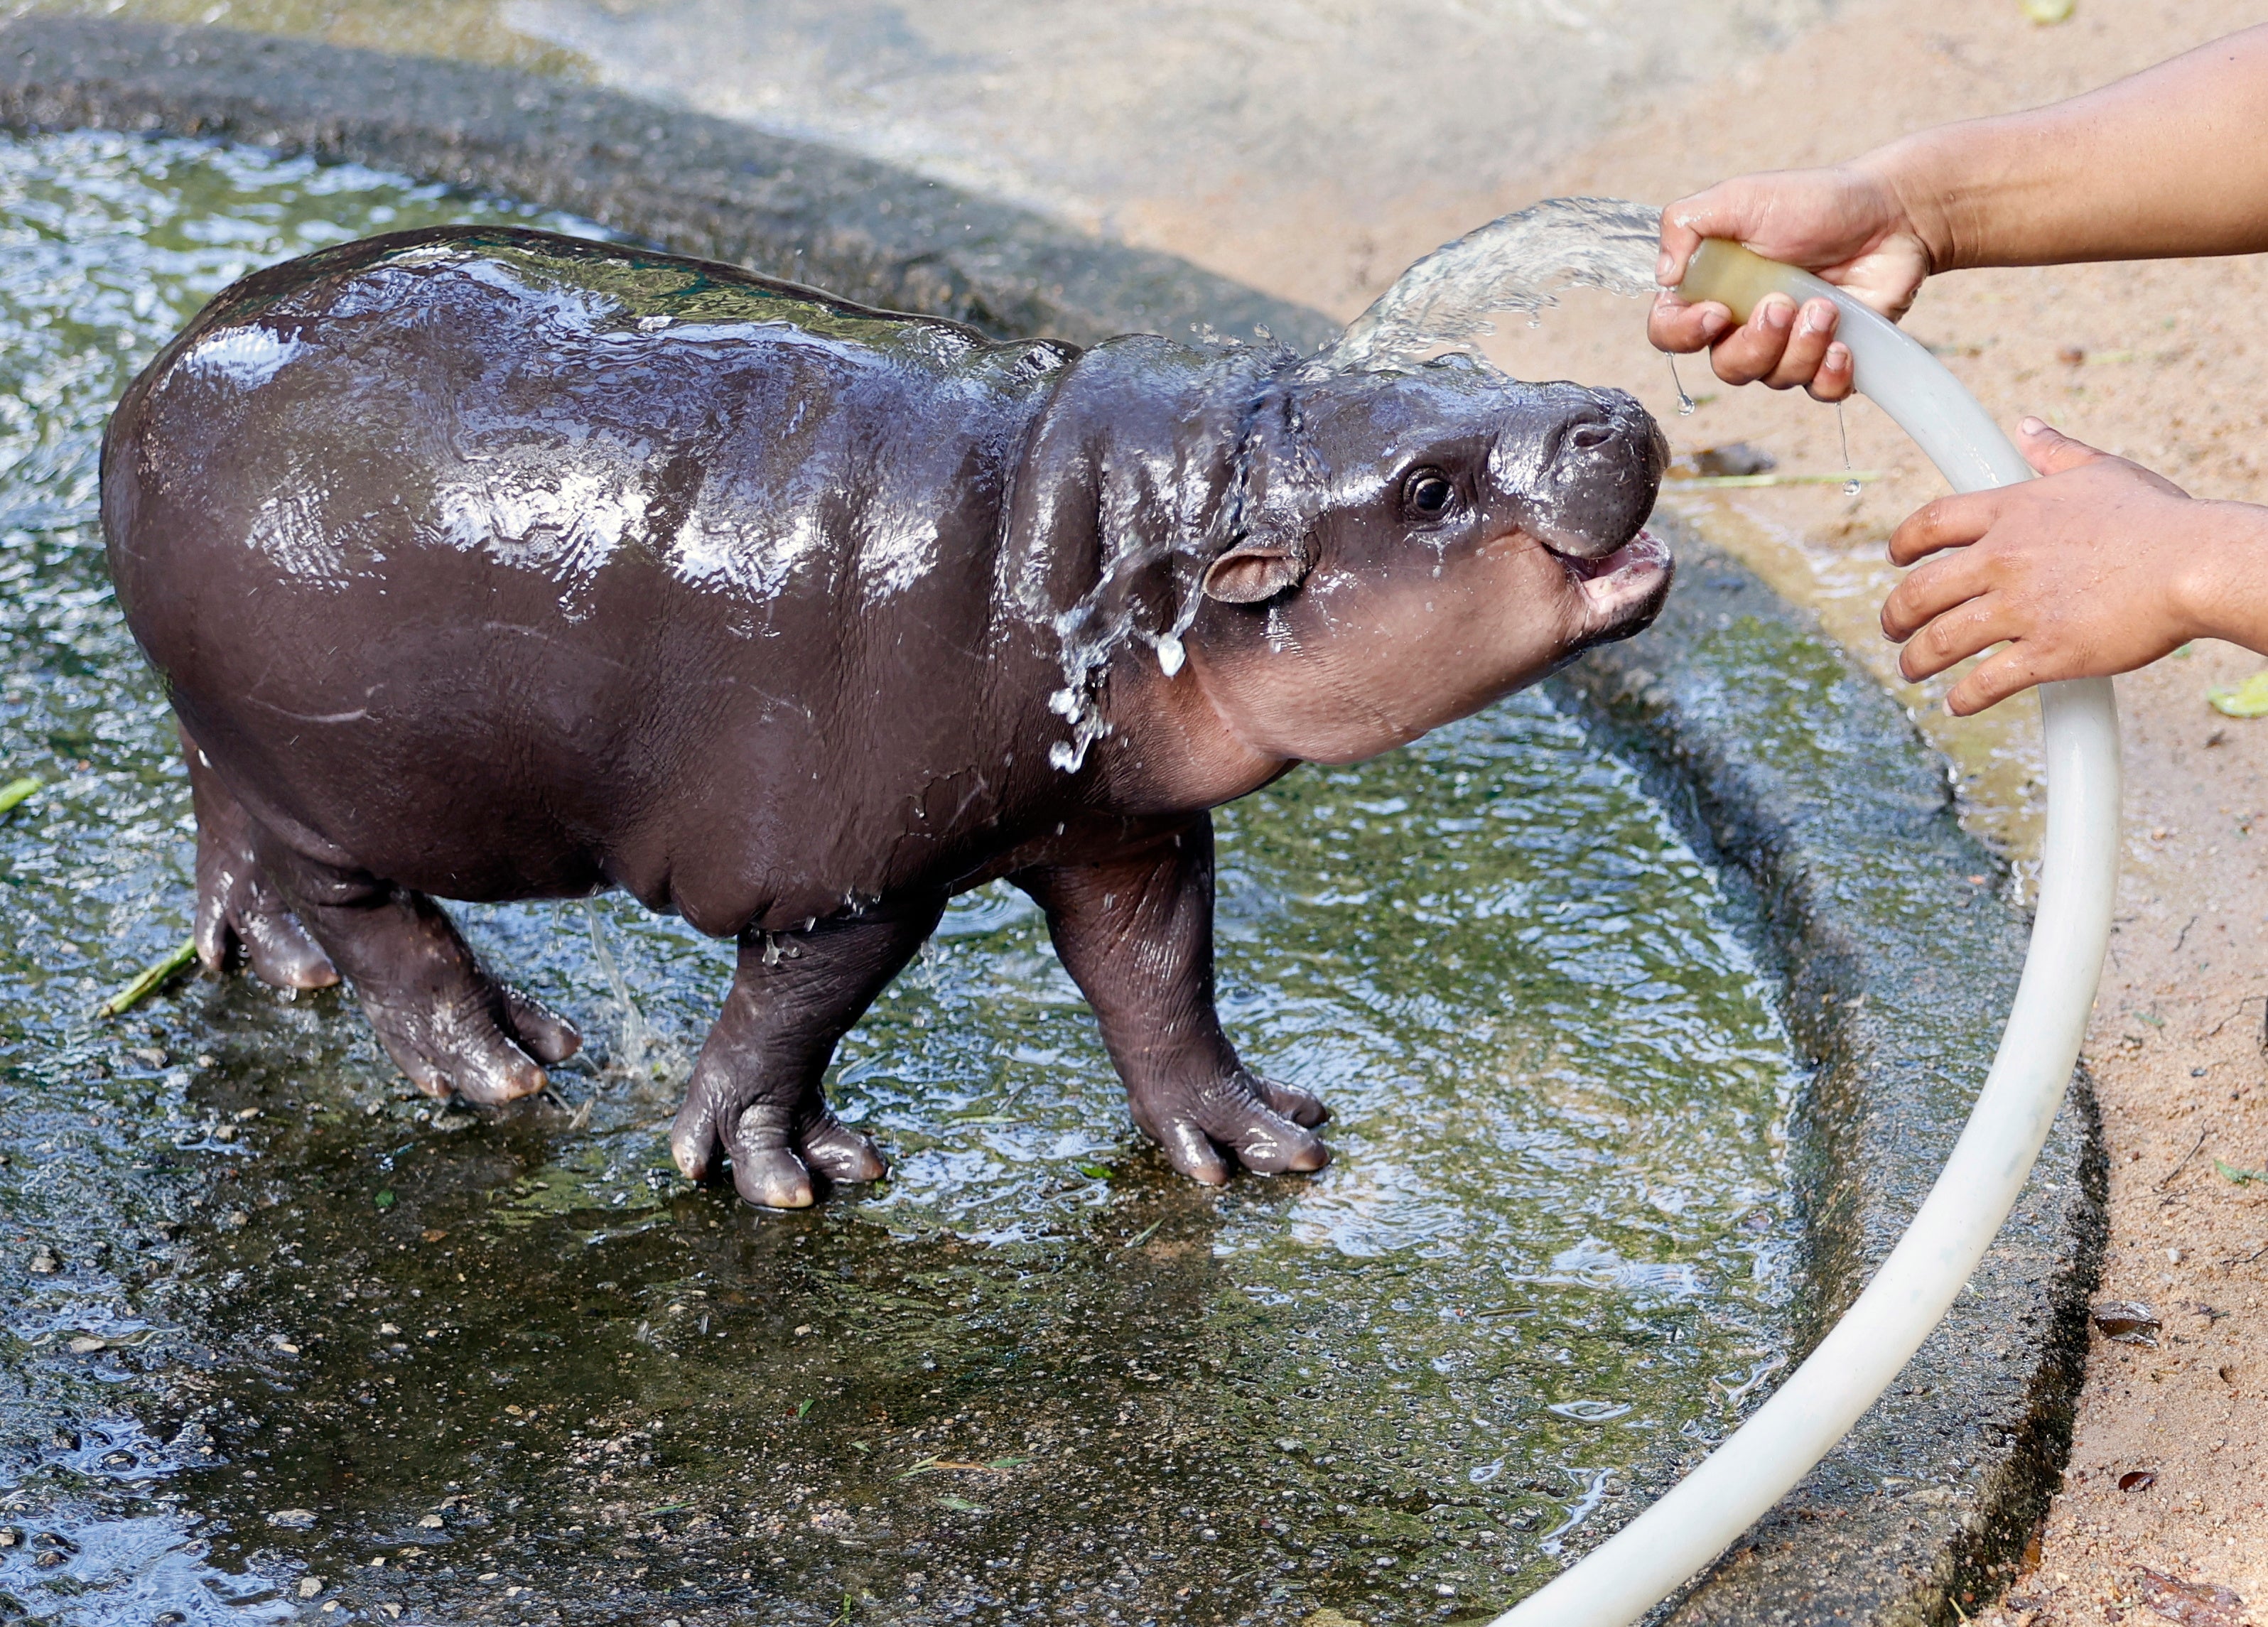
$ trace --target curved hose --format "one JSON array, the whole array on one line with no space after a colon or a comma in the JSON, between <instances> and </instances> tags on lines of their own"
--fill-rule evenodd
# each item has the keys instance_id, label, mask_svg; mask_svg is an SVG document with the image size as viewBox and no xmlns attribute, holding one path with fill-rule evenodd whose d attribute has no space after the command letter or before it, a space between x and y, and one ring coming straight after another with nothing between
<instances>
[{"instance_id":1,"label":"curved hose","mask_svg":"<svg viewBox=\"0 0 2268 1627\"><path fill-rule=\"evenodd\" d=\"M2106 949L2117 876L2120 784L2119 737L2110 681L2099 678L2041 686L2049 795L2038 909L2019 989L1991 1070L1947 1165L1904 1237L1857 1300L1797 1371L1707 1460L1606 1543L1497 1620L1494 1627L1626 1627L1709 1564L1818 1462L1888 1387L1944 1315L2010 1212L2047 1135L2076 1063ZM1858 386L1917 441L1959 492L2029 479L2032 471L1982 408L1932 355L1873 310L1814 276L1713 239L1698 250L1680 291L1686 299L1721 301L1742 320L1768 291L1831 298L1842 312L1837 333L1853 355Z\"/></svg>"}]
</instances>

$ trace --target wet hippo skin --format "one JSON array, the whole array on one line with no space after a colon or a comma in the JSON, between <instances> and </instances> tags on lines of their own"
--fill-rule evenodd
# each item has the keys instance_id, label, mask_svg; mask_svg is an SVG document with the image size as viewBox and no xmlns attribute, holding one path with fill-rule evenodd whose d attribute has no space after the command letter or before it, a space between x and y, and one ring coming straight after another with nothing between
<instances>
[{"instance_id":1,"label":"wet hippo skin","mask_svg":"<svg viewBox=\"0 0 2268 1627\"><path fill-rule=\"evenodd\" d=\"M1138 1125L1195 1179L1320 1168L1322 1103L1243 1067L1213 1011L1211 808L1307 761L1353 762L1408 741L1650 622L1668 587L1668 557L1643 531L1665 454L1658 429L1624 394L1517 381L1456 358L1391 373L1330 373L1272 347L1189 347L1140 335L1093 347L994 342L947 321L872 311L721 266L529 232L447 228L358 241L255 274L218 297L127 392L105 442L102 511L121 603L177 709L199 821L197 949L214 972L239 947L255 975L283 988L347 981L391 1056L423 1091L491 1104L531 1093L578 1043L574 1029L482 968L435 901L569 897L615 887L739 944L738 968L671 1134L688 1177L729 1167L747 1201L784 1207L885 1168L872 1142L830 1114L820 1082L836 1042L925 940L952 894L1005 876L1041 903L1064 963L1091 1001Z\"/></svg>"}]
</instances>

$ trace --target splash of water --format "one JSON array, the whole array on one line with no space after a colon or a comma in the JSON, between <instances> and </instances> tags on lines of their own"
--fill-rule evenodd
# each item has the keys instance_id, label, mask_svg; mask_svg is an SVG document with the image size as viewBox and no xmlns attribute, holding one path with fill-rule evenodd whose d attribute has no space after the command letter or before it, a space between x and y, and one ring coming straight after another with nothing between
<instances>
[{"instance_id":1,"label":"splash of water","mask_svg":"<svg viewBox=\"0 0 2268 1627\"><path fill-rule=\"evenodd\" d=\"M1440 347L1469 349L1470 341L1494 331L1493 313L1509 309L1534 313L1557 304L1557 294L1567 287L1588 287L1631 297L1653 293L1660 231L1659 209L1623 200L1572 197L1546 200L1477 228L1414 263L1309 365L1320 371L1389 370L1410 364Z\"/></svg>"},{"instance_id":2,"label":"splash of water","mask_svg":"<svg viewBox=\"0 0 2268 1627\"><path fill-rule=\"evenodd\" d=\"M593 959L603 976L617 1020L617 1033L607 1071L624 1076L638 1089L669 1088L690 1074L690 1058L674 1039L655 1027L644 1015L613 951L600 913L596 905L586 899L583 904Z\"/></svg>"}]
</instances>

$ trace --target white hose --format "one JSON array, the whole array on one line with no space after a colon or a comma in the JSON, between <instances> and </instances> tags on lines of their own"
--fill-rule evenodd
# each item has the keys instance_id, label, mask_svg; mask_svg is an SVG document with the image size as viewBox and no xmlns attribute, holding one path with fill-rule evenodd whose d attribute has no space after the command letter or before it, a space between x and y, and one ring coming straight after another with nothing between
<instances>
[{"instance_id":1,"label":"white hose","mask_svg":"<svg viewBox=\"0 0 2268 1627\"><path fill-rule=\"evenodd\" d=\"M2041 686L2049 795L2038 909L2019 989L1992 1066L1948 1162L1905 1234L1854 1304L1802 1365L1738 1431L1681 1483L1586 1558L1496 1620L1495 1627L1627 1627L1717 1557L1826 1455L1897 1375L1948 1309L2013 1208L2062 1101L2081 1045L2108 941L2117 875L2121 776L2117 716L2110 681L2096 678ZM1859 387L1908 432L1959 492L2029 479L2031 470L1978 403L1924 347L1859 301L1813 276L1715 239L1700 248L1679 291L1686 299L1724 302L1742 320L1767 291L1834 300Z\"/></svg>"}]
</instances>

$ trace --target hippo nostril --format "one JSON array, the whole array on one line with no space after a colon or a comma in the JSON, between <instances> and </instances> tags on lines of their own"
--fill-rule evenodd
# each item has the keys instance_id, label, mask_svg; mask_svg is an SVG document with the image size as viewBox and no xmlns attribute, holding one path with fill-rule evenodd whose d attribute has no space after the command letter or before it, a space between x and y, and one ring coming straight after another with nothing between
<instances>
[{"instance_id":1,"label":"hippo nostril","mask_svg":"<svg viewBox=\"0 0 2268 1627\"><path fill-rule=\"evenodd\" d=\"M1572 426L1566 436L1565 445L1572 450L1580 452L1594 450L1609 443L1615 436L1615 428L1610 423L1599 420L1587 420Z\"/></svg>"}]
</instances>

